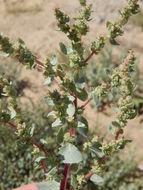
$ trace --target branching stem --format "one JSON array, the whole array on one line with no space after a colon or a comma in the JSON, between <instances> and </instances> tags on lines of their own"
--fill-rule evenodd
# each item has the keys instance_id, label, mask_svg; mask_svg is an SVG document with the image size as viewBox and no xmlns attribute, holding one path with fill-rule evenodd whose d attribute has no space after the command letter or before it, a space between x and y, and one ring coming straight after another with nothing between
<instances>
[{"instance_id":1,"label":"branching stem","mask_svg":"<svg viewBox=\"0 0 143 190\"><path fill-rule=\"evenodd\" d=\"M79 108L83 109L87 106L92 99L92 98L89 99Z\"/></svg>"},{"instance_id":2,"label":"branching stem","mask_svg":"<svg viewBox=\"0 0 143 190\"><path fill-rule=\"evenodd\" d=\"M98 50L95 50L97 49L93 50L85 60L84 62L87 63L92 57L96 52Z\"/></svg>"},{"instance_id":3,"label":"branching stem","mask_svg":"<svg viewBox=\"0 0 143 190\"><path fill-rule=\"evenodd\" d=\"M121 131L120 128L119 128L117 133L115 137L115 140L118 140L119 136Z\"/></svg>"}]
</instances>

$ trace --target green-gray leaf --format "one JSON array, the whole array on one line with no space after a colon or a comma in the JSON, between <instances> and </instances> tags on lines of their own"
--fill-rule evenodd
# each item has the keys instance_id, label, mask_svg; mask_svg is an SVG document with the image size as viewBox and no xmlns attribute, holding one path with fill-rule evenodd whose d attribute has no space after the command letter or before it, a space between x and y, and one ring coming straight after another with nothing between
<instances>
[{"instance_id":1,"label":"green-gray leaf","mask_svg":"<svg viewBox=\"0 0 143 190\"><path fill-rule=\"evenodd\" d=\"M30 136L32 137L34 133L35 127L36 126L32 126L31 130L30 131Z\"/></svg>"},{"instance_id":2,"label":"green-gray leaf","mask_svg":"<svg viewBox=\"0 0 143 190\"><path fill-rule=\"evenodd\" d=\"M47 85L51 84L52 82L52 78L51 77L47 77L44 84Z\"/></svg>"},{"instance_id":3,"label":"green-gray leaf","mask_svg":"<svg viewBox=\"0 0 143 190\"><path fill-rule=\"evenodd\" d=\"M52 127L56 127L62 125L62 123L60 119L58 118L52 123Z\"/></svg>"},{"instance_id":4,"label":"green-gray leaf","mask_svg":"<svg viewBox=\"0 0 143 190\"><path fill-rule=\"evenodd\" d=\"M109 40L112 45L119 45L119 44L114 38L110 38Z\"/></svg>"},{"instance_id":5,"label":"green-gray leaf","mask_svg":"<svg viewBox=\"0 0 143 190\"><path fill-rule=\"evenodd\" d=\"M34 161L38 163L42 160L46 158L45 157L39 157Z\"/></svg>"},{"instance_id":6,"label":"green-gray leaf","mask_svg":"<svg viewBox=\"0 0 143 190\"><path fill-rule=\"evenodd\" d=\"M78 189L77 188L77 181L75 176L73 174L71 177L71 185L73 186L74 190Z\"/></svg>"},{"instance_id":7,"label":"green-gray leaf","mask_svg":"<svg viewBox=\"0 0 143 190\"><path fill-rule=\"evenodd\" d=\"M80 100L85 101L88 97L88 95L85 89L77 89L77 96Z\"/></svg>"},{"instance_id":8,"label":"green-gray leaf","mask_svg":"<svg viewBox=\"0 0 143 190\"><path fill-rule=\"evenodd\" d=\"M16 111L12 108L14 107L10 106L8 108L11 113L11 119L13 119L16 115Z\"/></svg>"},{"instance_id":9,"label":"green-gray leaf","mask_svg":"<svg viewBox=\"0 0 143 190\"><path fill-rule=\"evenodd\" d=\"M83 117L80 117L78 121L78 128L77 128L79 133L83 136L86 137L88 132L88 124L87 120Z\"/></svg>"},{"instance_id":10,"label":"green-gray leaf","mask_svg":"<svg viewBox=\"0 0 143 190\"><path fill-rule=\"evenodd\" d=\"M48 183L44 183L36 184L36 185L38 188L38 190L59 190L60 188L60 183L59 183L54 180L50 181L46 182Z\"/></svg>"},{"instance_id":11,"label":"green-gray leaf","mask_svg":"<svg viewBox=\"0 0 143 190\"><path fill-rule=\"evenodd\" d=\"M54 67L57 63L57 59L56 55L53 55L51 59L50 58L50 62Z\"/></svg>"},{"instance_id":12,"label":"green-gray leaf","mask_svg":"<svg viewBox=\"0 0 143 190\"><path fill-rule=\"evenodd\" d=\"M64 138L64 132L62 127L61 127L58 132L57 137L57 139L58 143L62 143Z\"/></svg>"},{"instance_id":13,"label":"green-gray leaf","mask_svg":"<svg viewBox=\"0 0 143 190\"><path fill-rule=\"evenodd\" d=\"M61 41L59 44L59 45L62 52L63 53L66 55L67 55L67 49L65 45L65 43L64 45Z\"/></svg>"},{"instance_id":14,"label":"green-gray leaf","mask_svg":"<svg viewBox=\"0 0 143 190\"><path fill-rule=\"evenodd\" d=\"M73 51L71 47L67 47L66 45L61 42L60 41L59 45L62 52L63 53L66 55L68 55L73 52Z\"/></svg>"},{"instance_id":15,"label":"green-gray leaf","mask_svg":"<svg viewBox=\"0 0 143 190\"><path fill-rule=\"evenodd\" d=\"M64 161L62 162L72 164L81 162L83 160L81 152L77 149L77 147L69 143L66 144L62 147L60 149L59 154L63 156L64 157Z\"/></svg>"},{"instance_id":16,"label":"green-gray leaf","mask_svg":"<svg viewBox=\"0 0 143 190\"><path fill-rule=\"evenodd\" d=\"M75 113L75 105L73 104L69 104L67 109L67 113L69 117L73 117Z\"/></svg>"},{"instance_id":17,"label":"green-gray leaf","mask_svg":"<svg viewBox=\"0 0 143 190\"><path fill-rule=\"evenodd\" d=\"M95 185L102 186L104 182L104 179L96 174L93 174L90 178L90 179Z\"/></svg>"},{"instance_id":18,"label":"green-gray leaf","mask_svg":"<svg viewBox=\"0 0 143 190\"><path fill-rule=\"evenodd\" d=\"M94 155L95 155L99 158L102 158L104 155L104 153L100 150L96 148L90 148L90 149Z\"/></svg>"}]
</instances>

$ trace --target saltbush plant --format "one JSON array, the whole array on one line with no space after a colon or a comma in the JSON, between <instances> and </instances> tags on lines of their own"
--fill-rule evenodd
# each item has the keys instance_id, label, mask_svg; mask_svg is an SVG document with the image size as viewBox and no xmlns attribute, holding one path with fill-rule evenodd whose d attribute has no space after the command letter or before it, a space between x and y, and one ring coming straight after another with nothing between
<instances>
[{"instance_id":1,"label":"saltbush plant","mask_svg":"<svg viewBox=\"0 0 143 190\"><path fill-rule=\"evenodd\" d=\"M55 139L56 144L50 152L47 150L49 145L46 140L42 139L39 141L33 136L34 132L34 127L28 124L22 117L22 111L17 103L17 94L12 82L2 76L0 78L1 107L0 118L0 123L9 126L14 129L18 138L18 142L22 149L29 145L33 145L33 154L36 163L42 166L45 177L44 183L37 184L38 189L61 190L90 189L91 185L100 186L104 185L104 161L114 153L122 149L131 141L124 138L123 133L125 127L129 119L133 119L136 115L132 98L135 90L135 85L132 80L132 73L134 72L135 58L133 51L129 50L128 54L121 65L114 69L112 73L109 73L107 81L102 83L96 87L93 86L88 88L86 84L85 73L89 60L95 55L100 53L108 41L113 45L119 45L116 37L123 35L123 30L124 26L128 21L130 17L138 12L139 6L137 0L127 0L127 5L120 12L120 17L114 22L107 21L107 28L109 31L109 36L98 36L91 44L89 57L85 57L85 46L81 36L86 36L89 30L88 23L91 19L92 5L87 5L86 0L80 0L81 8L78 15L72 19L58 8L55 9L55 14L57 21L58 28L67 36L70 41L70 45L68 46L61 42L59 45L62 52L69 60L69 64L65 63L59 63L56 54L42 62L27 48L23 40L19 39L17 43L13 43L6 37L0 34L0 42L1 50L5 56L11 56L21 63L29 69L40 68L43 72L46 79L45 84L50 85L55 82L57 86L55 90L49 90L48 94L45 98L46 103L50 106L52 111L47 115L47 119L52 120L51 127L54 133L47 133L48 137L52 136L52 139ZM84 116L84 111L88 103L93 100L97 105L101 98L106 97L110 92L114 96L115 92L120 95L118 100L114 104L114 109L116 113L116 119L110 124L110 129L113 135L113 140L106 140L101 137L95 136L91 138L88 134L88 122ZM3 101L7 101L7 106L3 106ZM71 71L66 73L67 68Z\"/></svg>"}]
</instances>

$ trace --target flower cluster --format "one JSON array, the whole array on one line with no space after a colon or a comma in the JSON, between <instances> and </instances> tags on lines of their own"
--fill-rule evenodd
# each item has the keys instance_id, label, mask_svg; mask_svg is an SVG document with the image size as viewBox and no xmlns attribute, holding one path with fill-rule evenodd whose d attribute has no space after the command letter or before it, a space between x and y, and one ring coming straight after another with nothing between
<instances>
[{"instance_id":1,"label":"flower cluster","mask_svg":"<svg viewBox=\"0 0 143 190\"><path fill-rule=\"evenodd\" d=\"M82 187L80 186L84 186L82 185L86 182L85 179L84 174L80 174L82 175L77 175L77 179L78 187L76 188L80 189Z\"/></svg>"},{"instance_id":2,"label":"flower cluster","mask_svg":"<svg viewBox=\"0 0 143 190\"><path fill-rule=\"evenodd\" d=\"M91 17L90 19L92 10L92 5L89 5L81 9L81 11L79 13L79 18L82 19L84 18L86 21L90 21Z\"/></svg>"},{"instance_id":3,"label":"flower cluster","mask_svg":"<svg viewBox=\"0 0 143 190\"><path fill-rule=\"evenodd\" d=\"M95 54L98 54L103 48L105 44L105 37L101 36L99 38L98 36L94 42L92 42L91 49Z\"/></svg>"},{"instance_id":4,"label":"flower cluster","mask_svg":"<svg viewBox=\"0 0 143 190\"><path fill-rule=\"evenodd\" d=\"M138 0L127 0L128 4L124 9L120 11L120 14L121 16L117 21L113 22L114 23L108 21L107 23L107 27L110 33L110 41L111 43L116 45L118 43L115 40L115 39L117 36L121 36L123 33L123 29L122 31L123 26L127 23L130 17L138 12L139 9Z\"/></svg>"},{"instance_id":5,"label":"flower cluster","mask_svg":"<svg viewBox=\"0 0 143 190\"><path fill-rule=\"evenodd\" d=\"M126 126L128 119L133 119L136 115L136 111L134 105L134 103L132 97L134 93L135 89L135 86L132 80L132 72L134 71L135 57L133 53L134 52L130 50L127 56L123 62L118 69L115 70L115 74L112 75L112 86L120 89L120 97L118 103L118 109L119 109L116 122L113 123L113 124L116 128L115 132L116 134L119 129L122 131L122 129Z\"/></svg>"},{"instance_id":6,"label":"flower cluster","mask_svg":"<svg viewBox=\"0 0 143 190\"><path fill-rule=\"evenodd\" d=\"M124 148L126 144L130 142L130 140L125 140L124 138L120 138L122 139L119 139L112 141L108 143L106 143L106 142L102 144L101 150L103 151L105 155L109 155L113 154L113 153L118 151L119 149L123 149Z\"/></svg>"},{"instance_id":7,"label":"flower cluster","mask_svg":"<svg viewBox=\"0 0 143 190\"><path fill-rule=\"evenodd\" d=\"M0 40L1 50L5 53L9 55L10 55L14 52L13 45L9 42L9 38L5 37L4 38L1 32L0 35Z\"/></svg>"},{"instance_id":8,"label":"flower cluster","mask_svg":"<svg viewBox=\"0 0 143 190\"><path fill-rule=\"evenodd\" d=\"M56 18L58 22L58 24L57 24L61 31L65 33L69 32L70 28L69 24L68 23L70 20L69 16L65 14L61 11L60 10L59 8L56 8L55 11Z\"/></svg>"}]
</instances>

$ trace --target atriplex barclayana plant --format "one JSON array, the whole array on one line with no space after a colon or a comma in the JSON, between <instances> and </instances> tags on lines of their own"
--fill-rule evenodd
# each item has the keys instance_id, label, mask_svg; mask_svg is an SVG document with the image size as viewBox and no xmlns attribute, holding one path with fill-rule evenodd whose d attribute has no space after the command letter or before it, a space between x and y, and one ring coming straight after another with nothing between
<instances>
[{"instance_id":1,"label":"atriplex barclayana plant","mask_svg":"<svg viewBox=\"0 0 143 190\"><path fill-rule=\"evenodd\" d=\"M69 60L69 64L63 63L59 63L55 54L44 62L39 61L37 57L27 48L23 40L19 39L17 43L13 44L8 38L0 34L0 41L1 51L7 56L11 56L30 69L39 67L43 70L43 74L46 78L45 84L50 85L55 82L58 86L59 90L50 91L45 100L52 109L48 116L53 118L53 122L51 126L55 131L55 139L57 146L52 155L49 155L47 151L47 142L43 140L39 143L33 138L34 128L26 124L21 118L21 111L17 104L16 97L16 92L12 85L12 81L10 81L1 76L0 81L1 105L0 122L14 128L19 140L21 144L28 143L34 145L34 153L36 163L41 163L45 176L45 183L36 185L42 190L43 188L58 190L62 190L89 189L89 185L92 181L95 185L100 186L104 183L103 177L104 173L102 166L107 156L108 157L114 152L124 148L124 146L131 140L126 140L123 136L119 137L123 132L128 120L133 119L136 115L136 111L132 99L135 89L135 85L132 81L132 73L134 70L135 57L132 50L129 50L128 54L121 65L115 69L109 75L108 80L95 88L87 88L86 84L85 75L86 66L93 55L97 55L104 47L106 42L110 41L111 45L119 45L115 38L122 35L124 26L132 15L137 13L139 8L138 0L127 0L127 5L120 13L120 18L113 22L107 22L107 28L109 31L109 36L98 36L91 45L91 54L85 59L85 48L81 37L86 35L89 30L87 22L91 20L92 5L87 5L86 0L80 0L81 8L78 15L73 19L74 24L70 24L71 18L58 8L55 9L55 14L60 31L64 32L71 42L70 47L60 42L60 48L62 52ZM118 117L112 123L110 127L115 139L107 143L95 135L91 140L88 135L88 123L86 119L83 115L84 110L87 104L94 99L96 103L111 93L114 97L114 93L120 94L120 98L114 105ZM2 101L7 98L7 108L2 107ZM83 105L79 106L78 100L84 101ZM68 67L71 72L65 72ZM56 158L53 160L49 158L54 157Z\"/></svg>"}]
</instances>

